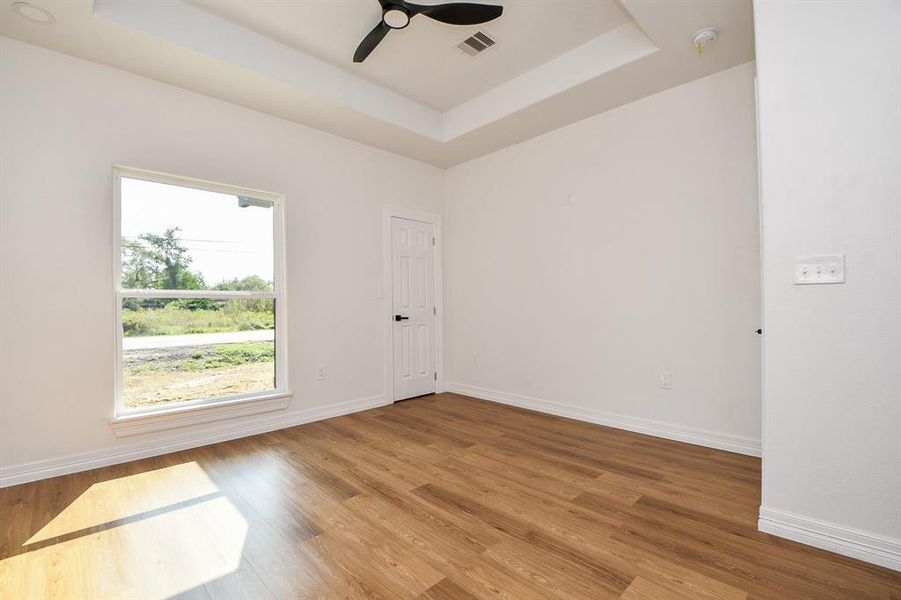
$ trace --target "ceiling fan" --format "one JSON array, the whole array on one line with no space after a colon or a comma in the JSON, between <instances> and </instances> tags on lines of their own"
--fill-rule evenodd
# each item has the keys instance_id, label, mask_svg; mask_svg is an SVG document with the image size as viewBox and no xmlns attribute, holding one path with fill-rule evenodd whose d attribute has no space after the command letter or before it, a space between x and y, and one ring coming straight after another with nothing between
<instances>
[{"instance_id":1,"label":"ceiling fan","mask_svg":"<svg viewBox=\"0 0 901 600\"><path fill-rule=\"evenodd\" d=\"M392 29L402 29L408 26L411 19L417 15L422 14L437 21L454 25L473 25L488 22L500 16L503 11L503 6L456 2L436 5L419 5L400 0L378 0L382 7L382 19L362 41L357 48L353 59L355 63L363 62Z\"/></svg>"}]
</instances>

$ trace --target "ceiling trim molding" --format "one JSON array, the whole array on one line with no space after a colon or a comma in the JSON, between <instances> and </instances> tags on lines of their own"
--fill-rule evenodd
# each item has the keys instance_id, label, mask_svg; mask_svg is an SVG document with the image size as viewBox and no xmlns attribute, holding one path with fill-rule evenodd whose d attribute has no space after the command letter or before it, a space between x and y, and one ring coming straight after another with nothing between
<instances>
[{"instance_id":1,"label":"ceiling trim molding","mask_svg":"<svg viewBox=\"0 0 901 600\"><path fill-rule=\"evenodd\" d=\"M440 113L337 67L230 22L180 0L153 3L145 2L123 2L115 0L94 0L93 15L147 33L201 53L250 70L341 106L348 107L388 123L440 141Z\"/></svg>"},{"instance_id":2,"label":"ceiling trim molding","mask_svg":"<svg viewBox=\"0 0 901 600\"><path fill-rule=\"evenodd\" d=\"M155 36L211 57L245 68L337 105L358 111L387 123L442 143L448 142L571 88L657 51L657 46L632 22L626 23L475 98L442 113L321 60L240 26L181 0L158 3L94 0L93 15Z\"/></svg>"},{"instance_id":3,"label":"ceiling trim molding","mask_svg":"<svg viewBox=\"0 0 901 600\"><path fill-rule=\"evenodd\" d=\"M572 88L587 81L601 76L608 72L645 57L659 50L634 23L628 22L603 35L444 113L442 117L442 141L449 141Z\"/></svg>"}]
</instances>

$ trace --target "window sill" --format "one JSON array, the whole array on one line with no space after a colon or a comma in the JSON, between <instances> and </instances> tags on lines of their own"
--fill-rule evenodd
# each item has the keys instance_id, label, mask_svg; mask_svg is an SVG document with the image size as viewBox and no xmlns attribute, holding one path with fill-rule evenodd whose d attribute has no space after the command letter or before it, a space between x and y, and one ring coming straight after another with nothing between
<instances>
[{"instance_id":1,"label":"window sill","mask_svg":"<svg viewBox=\"0 0 901 600\"><path fill-rule=\"evenodd\" d=\"M109 424L116 437L125 437L205 423L285 409L291 403L291 392L274 392L269 394L252 398L244 398L208 404L172 408L149 413L127 414L109 420Z\"/></svg>"}]
</instances>

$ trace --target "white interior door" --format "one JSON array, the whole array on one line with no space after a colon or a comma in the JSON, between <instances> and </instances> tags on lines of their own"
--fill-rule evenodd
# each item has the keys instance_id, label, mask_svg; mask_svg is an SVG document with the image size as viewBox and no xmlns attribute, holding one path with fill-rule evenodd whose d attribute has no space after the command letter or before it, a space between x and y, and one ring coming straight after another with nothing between
<instances>
[{"instance_id":1,"label":"white interior door","mask_svg":"<svg viewBox=\"0 0 901 600\"><path fill-rule=\"evenodd\" d=\"M433 224L394 217L392 221L392 278L394 390L394 401L436 392L435 352L434 253Z\"/></svg>"}]
</instances>

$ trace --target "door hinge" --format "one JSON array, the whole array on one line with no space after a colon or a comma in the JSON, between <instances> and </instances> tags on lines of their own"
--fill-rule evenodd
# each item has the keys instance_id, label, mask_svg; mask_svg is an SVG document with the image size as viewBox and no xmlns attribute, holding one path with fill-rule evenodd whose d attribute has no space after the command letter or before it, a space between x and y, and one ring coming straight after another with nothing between
<instances>
[{"instance_id":1,"label":"door hinge","mask_svg":"<svg viewBox=\"0 0 901 600\"><path fill-rule=\"evenodd\" d=\"M435 237L432 237L432 245L434 246L436 245L436 241Z\"/></svg>"},{"instance_id":2,"label":"door hinge","mask_svg":"<svg viewBox=\"0 0 901 600\"><path fill-rule=\"evenodd\" d=\"M437 372L434 372L434 380L437 381Z\"/></svg>"},{"instance_id":3,"label":"door hinge","mask_svg":"<svg viewBox=\"0 0 901 600\"><path fill-rule=\"evenodd\" d=\"M436 316L437 314L437 308L435 307L433 307L433 315Z\"/></svg>"}]
</instances>

